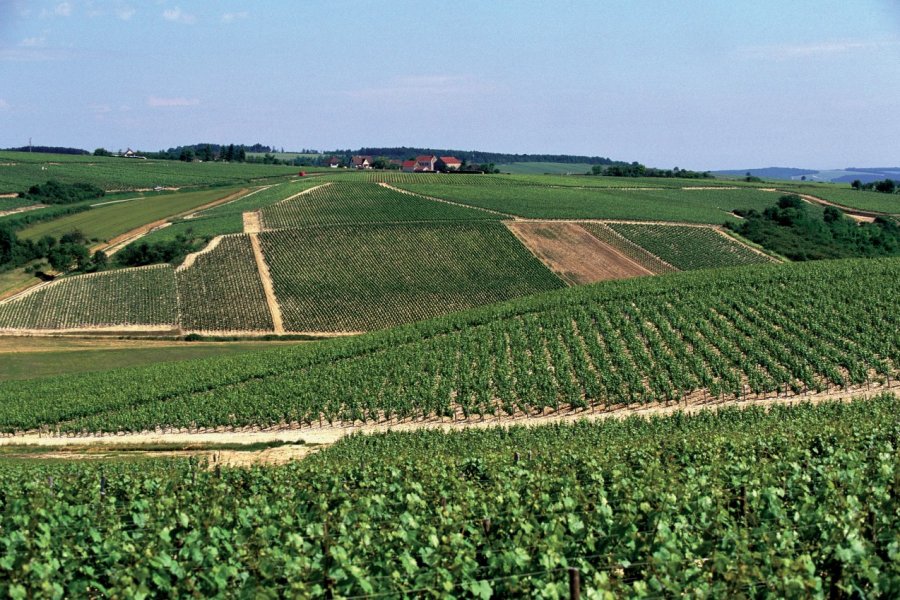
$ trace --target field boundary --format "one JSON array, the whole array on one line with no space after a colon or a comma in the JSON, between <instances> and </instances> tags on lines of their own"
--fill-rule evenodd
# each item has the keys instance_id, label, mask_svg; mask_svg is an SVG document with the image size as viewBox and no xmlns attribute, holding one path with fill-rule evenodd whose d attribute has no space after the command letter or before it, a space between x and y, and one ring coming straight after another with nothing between
<instances>
[{"instance_id":1,"label":"field boundary","mask_svg":"<svg viewBox=\"0 0 900 600\"><path fill-rule=\"evenodd\" d=\"M400 188L386 182L379 182L376 184L396 192L436 202L442 203L472 210L480 211L501 216L513 220L523 220L515 215L481 207L474 206L452 201L429 196L421 194Z\"/></svg>"},{"instance_id":2,"label":"field boundary","mask_svg":"<svg viewBox=\"0 0 900 600\"><path fill-rule=\"evenodd\" d=\"M888 386L861 386L845 389L754 399L732 400L697 400L682 402L623 405L611 407L580 409L565 408L555 412L531 415L496 416L486 415L476 419L462 419L451 417L428 417L373 423L342 423L301 426L295 424L266 427L253 426L232 428L222 427L195 429L160 429L131 433L120 432L108 433L70 434L56 433L52 429L0 435L0 446L26 446L57 447L94 445L141 445L159 443L207 443L251 444L274 441L299 442L324 446L333 444L345 437L356 434L369 435L390 432L411 432L421 430L440 430L445 432L496 427L526 426L526 427L634 417L651 418L679 413L689 415L707 411L717 412L724 409L769 408L775 406L789 406L806 403L819 404L828 401L846 402L868 398L900 389L900 381L895 380Z\"/></svg>"},{"instance_id":3,"label":"field boundary","mask_svg":"<svg viewBox=\"0 0 900 600\"><path fill-rule=\"evenodd\" d=\"M0 301L0 305L4 305L18 299L20 299L43 289L75 279L91 278L126 270L130 271L141 270L148 270L166 268L170 266L166 263L133 267L129 267L125 269L115 269L90 273L86 273L65 277L58 277L54 280L40 283L15 294Z\"/></svg>"},{"instance_id":4,"label":"field boundary","mask_svg":"<svg viewBox=\"0 0 900 600\"><path fill-rule=\"evenodd\" d=\"M730 234L721 227L712 227L716 232L726 238L730 241L739 245L757 254L766 258L773 263L782 263L783 261L779 258L770 254L759 248L752 246L742 239Z\"/></svg>"},{"instance_id":5,"label":"field boundary","mask_svg":"<svg viewBox=\"0 0 900 600\"><path fill-rule=\"evenodd\" d=\"M249 236L258 272L263 288L266 301L273 324L273 329L276 334L285 334L281 309L274 291L274 287L269 269L264 257L258 237L258 233L250 233Z\"/></svg>"},{"instance_id":6,"label":"field boundary","mask_svg":"<svg viewBox=\"0 0 900 600\"><path fill-rule=\"evenodd\" d=\"M807 201L825 206L831 206L840 209L849 215L873 220L877 217L886 217L897 216L896 214L855 208L844 205L812 195L776 188L772 188L773 191L784 194L795 195Z\"/></svg>"}]
</instances>

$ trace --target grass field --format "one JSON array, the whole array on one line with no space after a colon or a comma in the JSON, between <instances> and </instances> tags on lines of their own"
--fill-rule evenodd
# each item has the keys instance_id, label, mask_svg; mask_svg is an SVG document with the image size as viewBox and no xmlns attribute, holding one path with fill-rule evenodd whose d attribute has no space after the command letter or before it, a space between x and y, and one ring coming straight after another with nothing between
<instances>
[{"instance_id":1,"label":"grass field","mask_svg":"<svg viewBox=\"0 0 900 600\"><path fill-rule=\"evenodd\" d=\"M263 226L268 229L337 224L418 221L491 220L501 217L485 212L429 200L395 191L372 183L341 183L332 184L291 200L262 209L261 213Z\"/></svg>"},{"instance_id":2,"label":"grass field","mask_svg":"<svg viewBox=\"0 0 900 600\"><path fill-rule=\"evenodd\" d=\"M29 206L35 205L34 201L22 198L0 198L0 212L4 212Z\"/></svg>"},{"instance_id":3,"label":"grass field","mask_svg":"<svg viewBox=\"0 0 900 600\"><path fill-rule=\"evenodd\" d=\"M583 175L591 170L592 165L585 163L563 163L541 162L520 162L518 163L509 163L496 165L496 167L501 173L520 174L574 174Z\"/></svg>"},{"instance_id":4,"label":"grass field","mask_svg":"<svg viewBox=\"0 0 900 600\"><path fill-rule=\"evenodd\" d=\"M344 227L325 227L267 232L260 235L265 257L269 265L287 331L352 331L376 329L563 286L562 282L529 253L502 224L490 222L453 224L399 224Z\"/></svg>"},{"instance_id":5,"label":"grass field","mask_svg":"<svg viewBox=\"0 0 900 600\"><path fill-rule=\"evenodd\" d=\"M66 183L86 182L96 185L106 190L122 190L151 189L157 186L173 187L245 184L252 181L272 177L279 178L297 174L298 167L237 163L188 163L179 161L126 159L122 158L13 152L0 152L0 193L26 191L30 186L54 179Z\"/></svg>"},{"instance_id":6,"label":"grass field","mask_svg":"<svg viewBox=\"0 0 900 600\"><path fill-rule=\"evenodd\" d=\"M726 267L773 262L772 260L709 228L701 227L650 224L646 225L639 225L620 223L609 223L609 227L627 239L680 270ZM589 230L592 225L585 225Z\"/></svg>"},{"instance_id":7,"label":"grass field","mask_svg":"<svg viewBox=\"0 0 900 600\"><path fill-rule=\"evenodd\" d=\"M872 191L857 191L848 187L832 185L810 186L797 185L790 188L798 193L807 194L827 200L843 206L864 210L894 214L900 214L900 194L889 194Z\"/></svg>"},{"instance_id":8,"label":"grass field","mask_svg":"<svg viewBox=\"0 0 900 600\"><path fill-rule=\"evenodd\" d=\"M652 221L657 220L716 224L739 220L730 213L736 209L755 209L760 211L776 202L777 195L752 189L698 190L667 189L663 190L614 190L492 185L472 186L447 186L432 184L404 184L403 189L431 196L529 218L570 219L614 219Z\"/></svg>"},{"instance_id":9,"label":"grass field","mask_svg":"<svg viewBox=\"0 0 900 600\"><path fill-rule=\"evenodd\" d=\"M67 374L101 371L160 363L198 359L216 356L226 356L259 350L270 349L289 342L233 342L213 343L153 341L103 340L71 340L63 338L0 338L0 381L13 380L25 380Z\"/></svg>"},{"instance_id":10,"label":"grass field","mask_svg":"<svg viewBox=\"0 0 900 600\"><path fill-rule=\"evenodd\" d=\"M74 230L81 231L87 239L103 242L152 222L179 214L228 196L246 188L216 188L198 191L161 194L157 196L145 196L131 201L99 206L86 211L52 220L38 223L28 227L18 233L21 238L35 240L47 235L58 237Z\"/></svg>"}]
</instances>

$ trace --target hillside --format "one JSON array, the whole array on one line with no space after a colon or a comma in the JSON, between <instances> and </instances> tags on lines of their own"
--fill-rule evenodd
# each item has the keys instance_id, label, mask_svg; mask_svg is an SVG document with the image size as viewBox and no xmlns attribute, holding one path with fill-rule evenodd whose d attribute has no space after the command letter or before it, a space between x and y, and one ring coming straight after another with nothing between
<instances>
[{"instance_id":1,"label":"hillside","mask_svg":"<svg viewBox=\"0 0 900 600\"><path fill-rule=\"evenodd\" d=\"M69 431L134 431L158 427L259 426L410 419L431 416L463 418L486 414L532 414L573 408L587 410L648 403L727 398L752 399L897 379L900 360L900 338L882 333L900 330L896 299L900 294L900 259L882 259L745 267L644 278L567 289L363 336L239 357L33 381L30 385L0 384L0 429L7 431L49 426Z\"/></svg>"}]
</instances>

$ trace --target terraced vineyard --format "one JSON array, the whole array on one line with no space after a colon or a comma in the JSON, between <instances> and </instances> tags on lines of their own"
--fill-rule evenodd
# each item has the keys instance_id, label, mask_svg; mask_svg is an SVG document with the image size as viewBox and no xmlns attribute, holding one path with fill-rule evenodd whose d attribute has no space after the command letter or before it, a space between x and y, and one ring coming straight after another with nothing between
<instances>
[{"instance_id":1,"label":"terraced vineyard","mask_svg":"<svg viewBox=\"0 0 900 600\"><path fill-rule=\"evenodd\" d=\"M353 331L375 329L563 286L562 282L529 253L503 225L488 221L463 223L357 225L285 230L262 233L260 238L284 317L286 329L290 331Z\"/></svg>"},{"instance_id":2,"label":"terraced vineyard","mask_svg":"<svg viewBox=\"0 0 900 600\"><path fill-rule=\"evenodd\" d=\"M111 596L216 596L351 597L355 596L568 597L568 569L577 568L585 595L620 597L817 597L825 590L850 590L864 597L897 597L900 575L894 556L900 529L897 517L900 471L895 448L900 422L900 399L885 396L870 401L762 410L744 409L652 420L635 419L565 426L355 436L290 466L261 469L206 468L192 460L50 464L0 463L0 539L6 559L0 564L0 594L13 597L49 588L66 597L88 596L98 589Z\"/></svg>"},{"instance_id":3,"label":"terraced vineyard","mask_svg":"<svg viewBox=\"0 0 900 600\"><path fill-rule=\"evenodd\" d=\"M737 209L755 209L761 211L775 202L773 194L753 189L690 190L678 189L584 189L580 188L518 185L490 185L472 186L428 184L402 184L401 188L421 194L528 218L549 219L607 219L653 221L668 221L715 224L738 220L731 212Z\"/></svg>"},{"instance_id":4,"label":"terraced vineyard","mask_svg":"<svg viewBox=\"0 0 900 600\"><path fill-rule=\"evenodd\" d=\"M105 374L35 380L27 386L0 384L0 430L11 431L58 424L61 430L139 430L161 426L185 427L367 421L440 415L458 418L483 414L532 414L572 408L588 410L632 404L730 398L750 399L897 379L900 362L899 259L885 259L754 266L628 280L567 289L377 333L300 348L185 365L165 365Z\"/></svg>"},{"instance_id":5,"label":"terraced vineyard","mask_svg":"<svg viewBox=\"0 0 900 600\"><path fill-rule=\"evenodd\" d=\"M622 223L609 223L608 227L635 244L641 247L675 267L682 270L736 266L774 262L772 259L722 235L711 228L686 226L654 224L641 225Z\"/></svg>"},{"instance_id":6,"label":"terraced vineyard","mask_svg":"<svg viewBox=\"0 0 900 600\"><path fill-rule=\"evenodd\" d=\"M187 268L177 270L177 281L181 328L187 331L272 331L273 326L249 237L240 233L221 238L215 248L197 255L193 264Z\"/></svg>"},{"instance_id":7,"label":"terraced vineyard","mask_svg":"<svg viewBox=\"0 0 900 600\"><path fill-rule=\"evenodd\" d=\"M263 227L270 229L304 227L314 225L416 221L494 220L501 217L490 213L433 201L402 193L371 183L343 183L332 184L291 200L261 209Z\"/></svg>"},{"instance_id":8,"label":"terraced vineyard","mask_svg":"<svg viewBox=\"0 0 900 600\"><path fill-rule=\"evenodd\" d=\"M0 328L35 329L58 329L107 327L173 328L177 326L177 312L174 270L166 264L147 267L113 271L70 277L46 285L19 298L0 304Z\"/></svg>"}]
</instances>

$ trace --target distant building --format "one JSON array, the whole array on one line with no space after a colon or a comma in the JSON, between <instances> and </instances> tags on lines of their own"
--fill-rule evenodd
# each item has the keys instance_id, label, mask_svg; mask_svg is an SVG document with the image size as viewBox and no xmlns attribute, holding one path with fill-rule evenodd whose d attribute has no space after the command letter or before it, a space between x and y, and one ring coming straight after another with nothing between
<instances>
[{"instance_id":1,"label":"distant building","mask_svg":"<svg viewBox=\"0 0 900 600\"><path fill-rule=\"evenodd\" d=\"M459 170L462 165L462 161L454 157L450 156L443 156L438 158L438 165L444 170L450 171L450 170L454 171Z\"/></svg>"},{"instance_id":2,"label":"distant building","mask_svg":"<svg viewBox=\"0 0 900 600\"><path fill-rule=\"evenodd\" d=\"M332 156L329 160L327 165L331 168L338 168L341 164L341 159L336 156Z\"/></svg>"},{"instance_id":3,"label":"distant building","mask_svg":"<svg viewBox=\"0 0 900 600\"><path fill-rule=\"evenodd\" d=\"M411 159L412 160L406 160L401 163L401 170L404 172L416 172L416 161Z\"/></svg>"},{"instance_id":4,"label":"distant building","mask_svg":"<svg viewBox=\"0 0 900 600\"><path fill-rule=\"evenodd\" d=\"M351 167L357 169L372 169L372 165L373 159L371 156L353 156L351 159Z\"/></svg>"},{"instance_id":5,"label":"distant building","mask_svg":"<svg viewBox=\"0 0 900 600\"><path fill-rule=\"evenodd\" d=\"M415 172L434 172L438 158L433 155L422 155L415 158Z\"/></svg>"},{"instance_id":6,"label":"distant building","mask_svg":"<svg viewBox=\"0 0 900 600\"><path fill-rule=\"evenodd\" d=\"M145 159L146 161L146 157L138 154L134 151L129 148L126 151L120 155L123 157L126 158Z\"/></svg>"}]
</instances>

